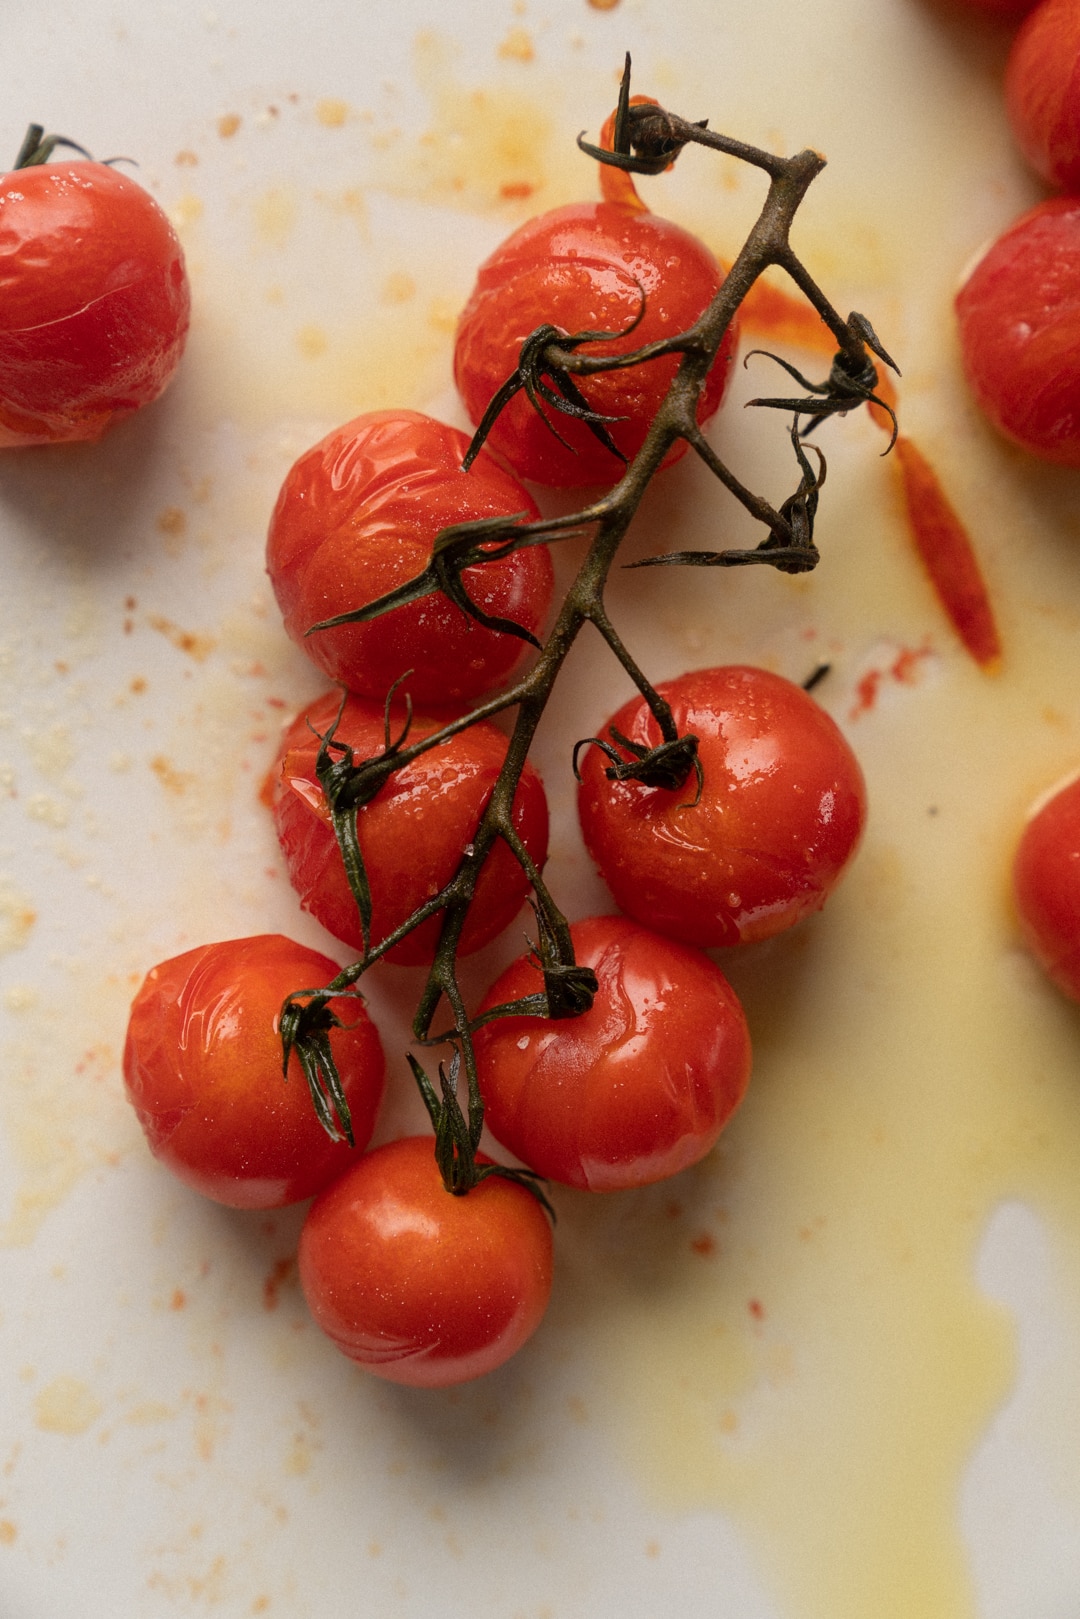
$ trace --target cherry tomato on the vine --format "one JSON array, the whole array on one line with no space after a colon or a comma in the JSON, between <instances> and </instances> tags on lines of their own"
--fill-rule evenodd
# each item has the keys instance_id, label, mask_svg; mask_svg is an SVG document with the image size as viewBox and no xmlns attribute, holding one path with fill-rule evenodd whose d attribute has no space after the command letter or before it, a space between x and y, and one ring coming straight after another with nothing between
<instances>
[{"instance_id":1,"label":"cherry tomato on the vine","mask_svg":"<svg viewBox=\"0 0 1080 1619\"><path fill-rule=\"evenodd\" d=\"M600 916L571 925L576 961L594 969L600 984L592 1008L582 1016L555 1021L539 1017L500 1016L475 1031L475 1048L486 1122L494 1137L532 1169L553 1180L598 1192L650 1184L683 1170L707 1154L745 1092L751 1065L750 1040L741 1006L726 978L704 953L616 916ZM478 1012L536 993L542 986L540 970L530 955L515 962L489 990Z\"/></svg>"},{"instance_id":2,"label":"cherry tomato on the vine","mask_svg":"<svg viewBox=\"0 0 1080 1619\"><path fill-rule=\"evenodd\" d=\"M1080 1001L1080 777L1075 777L1039 803L1024 827L1014 858L1013 881L1015 900L1026 944L1052 980L1067 996Z\"/></svg>"},{"instance_id":3,"label":"cherry tomato on the vine","mask_svg":"<svg viewBox=\"0 0 1080 1619\"><path fill-rule=\"evenodd\" d=\"M444 1387L485 1375L516 1353L540 1323L548 1301L553 1267L550 1223L535 1196L521 1185L491 1175L461 1197L446 1192L435 1160L432 1136L397 1140L366 1155L315 1201L302 1228L298 1271L307 1303L318 1325L345 1354L382 1379L420 1387Z\"/></svg>"},{"instance_id":4,"label":"cherry tomato on the vine","mask_svg":"<svg viewBox=\"0 0 1080 1619\"><path fill-rule=\"evenodd\" d=\"M0 176L0 447L97 440L113 421L156 399L172 377L181 356L189 324L190 295L181 246L163 211L141 185L106 164L80 161L35 164Z\"/></svg>"},{"instance_id":5,"label":"cherry tomato on the vine","mask_svg":"<svg viewBox=\"0 0 1080 1619\"><path fill-rule=\"evenodd\" d=\"M801 687L759 668L732 666L695 671L656 688L670 705L680 735L696 734L703 781L699 797L693 772L677 790L607 777L610 758L595 745L582 752L579 812L586 844L621 909L657 930L705 947L734 945L769 938L821 908L856 849L865 819L865 789L859 765L834 721ZM608 741L616 730L635 744L652 747L661 742L660 730L642 697L625 704L601 734Z\"/></svg>"},{"instance_id":6,"label":"cherry tomato on the vine","mask_svg":"<svg viewBox=\"0 0 1080 1619\"><path fill-rule=\"evenodd\" d=\"M1019 30L1010 53L1005 76L1006 105L1013 133L1026 159L1048 183L1075 194L1080 184L1080 9L1074 0L1042 0Z\"/></svg>"},{"instance_id":7,"label":"cherry tomato on the vine","mask_svg":"<svg viewBox=\"0 0 1080 1619\"><path fill-rule=\"evenodd\" d=\"M1072 466L1080 466L1080 201L1068 197L1045 201L1021 216L984 254L956 298L962 362L969 385L981 409L1001 432L1039 458Z\"/></svg>"},{"instance_id":8,"label":"cherry tomato on the vine","mask_svg":"<svg viewBox=\"0 0 1080 1619\"><path fill-rule=\"evenodd\" d=\"M460 431L412 410L386 410L358 417L328 435L298 459L284 482L270 524L266 565L289 634L330 677L364 696L382 700L393 683L409 671L408 689L417 702L430 706L467 702L503 683L520 662L527 644L511 633L483 626L439 591L364 624L352 623L306 635L313 625L367 605L419 575L430 562L433 542L440 530L463 522L518 514L530 522L540 515L529 493L489 455L483 453L465 474L460 469L469 441ZM543 627L552 594L553 570L548 549L540 544L464 571L465 591L487 615L514 621L535 636Z\"/></svg>"},{"instance_id":9,"label":"cherry tomato on the vine","mask_svg":"<svg viewBox=\"0 0 1080 1619\"><path fill-rule=\"evenodd\" d=\"M646 210L605 202L575 204L546 213L523 225L486 260L458 325L454 359L455 381L471 419L478 425L492 397L516 369L522 341L539 325L553 325L569 336L586 331L621 332L642 315L634 330L614 341L582 344L578 353L617 355L683 331L702 313L722 283L722 270L704 244L677 225ZM487 441L519 475L542 484L567 487L616 482L623 463L595 438L586 425L547 405L547 417L571 449L560 443L520 392L493 425ZM614 442L628 459L637 452L677 370L678 356L669 356L639 366L574 380L591 408L606 416L624 418L606 424ZM734 352L735 332L729 330L703 389L698 420L708 421L721 402ZM680 442L668 458L673 461L686 447Z\"/></svg>"},{"instance_id":10,"label":"cherry tomato on the vine","mask_svg":"<svg viewBox=\"0 0 1080 1619\"><path fill-rule=\"evenodd\" d=\"M298 1058L291 1054L287 1080L283 1075L278 1016L283 1000L294 990L326 986L339 971L333 960L276 934L203 945L152 968L133 1001L123 1059L125 1085L154 1155L188 1185L225 1205L253 1209L275 1208L310 1197L343 1172L354 1156L348 1145L331 1139L317 1119ZM330 1031L330 1044L349 1106L356 1145L362 1149L370 1139L383 1090L384 1062L379 1036L358 999L348 998L329 1003L344 1027Z\"/></svg>"},{"instance_id":11,"label":"cherry tomato on the vine","mask_svg":"<svg viewBox=\"0 0 1080 1619\"><path fill-rule=\"evenodd\" d=\"M371 943L377 943L452 879L482 815L506 755L508 738L493 726L480 721L396 771L371 802L357 809L357 830L372 900ZM334 691L304 711L285 733L272 797L278 833L291 881L303 904L331 933L357 949L363 948L361 925L316 769L319 740L335 724L342 693ZM500 839L480 874L459 945L464 954L481 948L511 922L524 902L530 886L516 858ZM534 769L526 763L514 802L514 825L537 867L543 866L547 851L548 815L543 785ZM334 739L353 748L356 763L384 752L383 706L352 696L347 698ZM386 959L405 966L431 961L443 918L436 914L390 949ZM414 716L408 741L420 740L440 728L440 720ZM391 728L401 730L401 708L396 705Z\"/></svg>"}]
</instances>

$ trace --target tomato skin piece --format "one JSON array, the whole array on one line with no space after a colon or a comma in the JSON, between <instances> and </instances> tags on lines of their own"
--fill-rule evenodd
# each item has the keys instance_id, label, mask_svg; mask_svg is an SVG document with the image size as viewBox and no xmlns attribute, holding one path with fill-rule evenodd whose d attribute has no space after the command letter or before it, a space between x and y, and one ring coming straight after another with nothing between
<instances>
[{"instance_id":1,"label":"tomato skin piece","mask_svg":"<svg viewBox=\"0 0 1080 1619\"><path fill-rule=\"evenodd\" d=\"M429 564L433 540L442 528L470 520L519 514L530 522L540 515L529 493L488 454L481 455L467 474L459 470L470 441L462 432L414 411L398 410L364 414L332 432L297 460L284 482L269 526L267 568L289 635L333 680L380 702L394 681L411 669L407 685L416 703L431 706L468 702L505 682L524 657L527 644L512 634L484 628L439 592L373 620L306 635L313 624L363 606L411 580ZM553 590L553 568L547 546L535 546L465 571L467 593L488 613L515 621L537 637L543 629Z\"/></svg>"},{"instance_id":2,"label":"tomato skin piece","mask_svg":"<svg viewBox=\"0 0 1080 1619\"><path fill-rule=\"evenodd\" d=\"M368 1153L314 1203L301 1230L298 1271L308 1306L318 1325L344 1354L384 1380L419 1387L446 1387L483 1376L513 1355L539 1326L550 1295L553 1246L549 1222L537 1199L524 1187L497 1176L487 1177L462 1197L446 1192L434 1159L434 1138L405 1137Z\"/></svg>"},{"instance_id":3,"label":"tomato skin piece","mask_svg":"<svg viewBox=\"0 0 1080 1619\"><path fill-rule=\"evenodd\" d=\"M349 1166L356 1154L345 1142L333 1142L317 1119L297 1056L291 1055L287 1082L283 1076L278 1014L287 995L299 989L322 987L338 974L336 962L277 934L200 946L153 967L134 998L123 1056L124 1083L154 1156L190 1187L221 1203L243 1209L273 1209L313 1196ZM330 1040L350 1108L355 1141L361 1151L371 1137L383 1091L385 1063L378 1034L359 1000L345 999L329 1003L347 1027L331 1031Z\"/></svg>"},{"instance_id":4,"label":"tomato skin piece","mask_svg":"<svg viewBox=\"0 0 1080 1619\"><path fill-rule=\"evenodd\" d=\"M479 722L397 771L369 804L358 809L358 834L372 896L372 943L381 940L453 877L490 796L507 751L507 738L491 724ZM290 877L304 907L333 934L358 951L363 947L360 923L315 767L320 742L310 727L325 735L337 716L342 694L333 691L301 714L284 735L273 799L275 821ZM462 954L478 950L509 925L524 902L530 887L515 857L500 839L480 875L459 945ZM533 766L525 764L515 800L514 824L535 863L542 867L547 853L548 811L543 785ZM354 748L356 762L384 751L383 706L350 695L335 736ZM432 961L441 928L441 914L424 922L389 951L385 959L400 965L420 965ZM440 727L442 721L414 715L409 740L419 740Z\"/></svg>"},{"instance_id":5,"label":"tomato skin piece","mask_svg":"<svg viewBox=\"0 0 1080 1619\"><path fill-rule=\"evenodd\" d=\"M547 1178L587 1190L606 1192L654 1183L687 1168L708 1153L745 1092L751 1067L750 1039L740 1003L723 973L701 952L618 916L603 916L577 922L570 927L577 961L596 970L600 988L590 1012L557 1022L536 1017L499 1017L476 1031L475 1047L486 1122L494 1137L523 1162ZM479 1012L540 990L541 972L527 955L512 965L487 992Z\"/></svg>"},{"instance_id":6,"label":"tomato skin piece","mask_svg":"<svg viewBox=\"0 0 1080 1619\"><path fill-rule=\"evenodd\" d=\"M959 292L956 301L962 362L969 386L986 416L1004 435L1042 460L1080 467L1080 200L1061 198L1043 202L1020 217L990 248Z\"/></svg>"},{"instance_id":7,"label":"tomato skin piece","mask_svg":"<svg viewBox=\"0 0 1080 1619\"><path fill-rule=\"evenodd\" d=\"M639 316L643 291L646 312L634 331L615 341L581 345L581 354L619 354L682 331L702 313L723 281L721 268L704 244L677 225L647 211L605 202L573 204L541 215L515 231L484 263L458 326L454 357L455 381L471 420L478 424L492 397L517 367L521 342L538 326L551 323L569 335L586 330L623 331ZM547 406L549 418L573 450L561 445L520 392L502 412L486 440L520 476L544 485L568 487L615 483L624 467L583 425ZM627 417L606 426L628 459L638 452L677 368L677 355L625 370L575 380L583 394L602 415ZM723 397L736 343L734 326L727 334L708 377L699 406L700 422L714 415ZM670 465L687 447L680 440L668 456Z\"/></svg>"},{"instance_id":8,"label":"tomato skin piece","mask_svg":"<svg viewBox=\"0 0 1080 1619\"><path fill-rule=\"evenodd\" d=\"M607 757L595 746L582 753L578 808L586 845L620 908L655 930L703 947L736 945L770 938L821 908L858 846L866 813L865 786L857 760L831 717L802 688L759 668L732 666L692 672L656 688L671 706L679 734L697 734L704 784L698 804L694 774L676 791L606 778ZM634 698L608 724L634 742L654 747L662 738L644 699Z\"/></svg>"},{"instance_id":9,"label":"tomato skin piece","mask_svg":"<svg viewBox=\"0 0 1080 1619\"><path fill-rule=\"evenodd\" d=\"M1080 776L1076 776L1038 803L1022 831L1013 862L1013 887L1016 907L1026 945L1057 987L1073 1000L1080 1001Z\"/></svg>"},{"instance_id":10,"label":"tomato skin piece","mask_svg":"<svg viewBox=\"0 0 1080 1619\"><path fill-rule=\"evenodd\" d=\"M1012 45L1005 73L1006 109L1016 142L1032 167L1048 184L1075 194L1080 184L1080 11L1073 0L1043 0L1026 19Z\"/></svg>"},{"instance_id":11,"label":"tomato skin piece","mask_svg":"<svg viewBox=\"0 0 1080 1619\"><path fill-rule=\"evenodd\" d=\"M180 361L189 324L190 293L181 246L163 211L144 188L115 169L94 162L44 163L0 177L0 447L97 440L114 421L159 397Z\"/></svg>"}]
</instances>

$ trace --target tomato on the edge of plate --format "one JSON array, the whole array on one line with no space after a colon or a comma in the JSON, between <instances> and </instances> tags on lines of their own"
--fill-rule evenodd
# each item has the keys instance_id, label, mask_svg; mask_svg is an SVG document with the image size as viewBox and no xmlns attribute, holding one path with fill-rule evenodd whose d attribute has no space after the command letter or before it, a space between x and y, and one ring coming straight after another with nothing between
<instances>
[{"instance_id":1,"label":"tomato on the edge of plate","mask_svg":"<svg viewBox=\"0 0 1080 1619\"><path fill-rule=\"evenodd\" d=\"M266 565L288 634L334 681L380 702L397 679L408 674L407 689L417 703L429 707L467 703L505 682L526 655L527 643L510 632L483 626L439 590L366 623L351 623L307 633L316 624L363 607L420 575L430 562L433 543L440 530L465 522L519 515L527 522L540 517L532 497L491 455L481 454L466 473L460 469L470 441L461 431L412 410L384 410L357 417L329 434L299 458L285 479L270 522ZM544 627L554 585L549 548L537 544L465 570L461 578L467 593L487 615L513 621L536 637Z\"/></svg>"},{"instance_id":2,"label":"tomato on the edge of plate","mask_svg":"<svg viewBox=\"0 0 1080 1619\"><path fill-rule=\"evenodd\" d=\"M296 1052L291 1053L287 1080L283 1074L278 1015L285 998L294 990L325 987L338 973L335 961L279 935L265 935L204 945L161 963L149 971L132 1004L123 1059L125 1086L154 1155L182 1181L213 1200L241 1209L272 1209L310 1197L346 1169L356 1154L345 1142L332 1140L318 1121ZM329 1002L344 1026L330 1031L330 1044L349 1106L356 1145L362 1149L370 1139L383 1092L384 1059L379 1036L361 1003L355 998Z\"/></svg>"},{"instance_id":3,"label":"tomato on the edge of plate","mask_svg":"<svg viewBox=\"0 0 1080 1619\"><path fill-rule=\"evenodd\" d=\"M552 1276L552 1239L549 1221L536 1197L523 1186L493 1174L459 1197L445 1190L434 1156L433 1136L399 1138L365 1155L314 1203L301 1230L298 1271L307 1304L318 1325L343 1353L383 1380L420 1387L444 1387L480 1377L508 1360L536 1330L547 1306ZM477 1154L478 1164L492 1161Z\"/></svg>"},{"instance_id":4,"label":"tomato on the edge of plate","mask_svg":"<svg viewBox=\"0 0 1080 1619\"><path fill-rule=\"evenodd\" d=\"M1013 861L1013 892L1023 935L1028 948L1058 988L1073 1000L1080 1000L1080 776L1075 776L1036 803L1022 831Z\"/></svg>"},{"instance_id":5,"label":"tomato on the edge of plate","mask_svg":"<svg viewBox=\"0 0 1080 1619\"><path fill-rule=\"evenodd\" d=\"M357 833L371 894L371 942L376 944L451 880L477 827L507 754L508 738L493 725L479 721L396 771L368 804L357 810ZM327 734L338 716L342 694L335 690L302 712L284 734L272 790L272 805L283 855L302 905L337 938L360 950L363 940L360 921L316 768L321 736ZM459 944L463 954L478 950L509 925L525 901L530 885L511 850L499 839L480 874ZM548 813L543 783L534 768L526 762L514 801L513 822L534 863L541 868L547 855ZM356 762L384 752L384 707L350 694L341 710L334 739L353 748ZM400 965L422 965L432 960L443 921L435 914L388 951L386 959ZM440 728L440 720L414 715L408 740L419 740ZM400 703L393 706L391 728L397 735L403 719Z\"/></svg>"},{"instance_id":6,"label":"tomato on the edge of plate","mask_svg":"<svg viewBox=\"0 0 1080 1619\"><path fill-rule=\"evenodd\" d=\"M596 745L581 751L578 808L586 845L620 908L657 931L707 948L759 941L781 932L822 907L858 846L866 814L865 786L858 762L835 722L803 688L763 669L728 665L692 672L656 687L670 705L680 735L696 734L703 780L699 796L693 771L677 790L608 778L609 756ZM662 736L645 700L638 696L616 713L600 735L619 750L611 735L615 730L639 746L657 746Z\"/></svg>"},{"instance_id":7,"label":"tomato on the edge of plate","mask_svg":"<svg viewBox=\"0 0 1080 1619\"><path fill-rule=\"evenodd\" d=\"M585 343L576 352L616 355L679 333L701 316L723 281L722 269L704 244L677 225L650 211L601 202L572 204L538 216L513 233L480 267L475 287L459 321L454 350L454 379L471 420L478 425L494 394L517 368L521 343L538 326L551 324L569 335L587 331L622 332L642 316L634 330L612 341ZM580 422L547 405L547 417L566 443L560 443L520 391L496 420L486 440L520 476L544 485L570 487L617 482L624 464ZM638 450L677 370L679 357L673 354L635 367L574 379L592 410L617 419L604 424L622 453L630 459ZM706 422L722 403L737 336L731 327L708 375L699 406L699 421ZM680 440L668 455L669 464L686 450Z\"/></svg>"},{"instance_id":8,"label":"tomato on the edge of plate","mask_svg":"<svg viewBox=\"0 0 1080 1619\"><path fill-rule=\"evenodd\" d=\"M106 164L84 161L34 163L0 177L0 448L96 440L115 420L158 398L172 377L181 357L189 325L190 295L182 248L164 212L142 186Z\"/></svg>"},{"instance_id":9,"label":"tomato on the edge of plate","mask_svg":"<svg viewBox=\"0 0 1080 1619\"><path fill-rule=\"evenodd\" d=\"M708 1153L745 1092L751 1067L750 1039L741 1006L725 976L703 952L655 933L623 917L601 916L574 923L570 929L577 961L594 969L600 985L591 1010L563 1020L516 1016L499 1017L477 1029L474 1039L486 1122L496 1140L542 1176L591 1191L612 1191L656 1182L689 1167ZM537 992L542 986L541 970L529 955L513 964L488 991L477 1014Z\"/></svg>"},{"instance_id":10,"label":"tomato on the edge of plate","mask_svg":"<svg viewBox=\"0 0 1080 1619\"><path fill-rule=\"evenodd\" d=\"M1012 45L1005 73L1006 107L1014 136L1027 161L1047 183L1074 194L1080 186L1080 10L1074 0L1043 0L1026 19Z\"/></svg>"}]
</instances>

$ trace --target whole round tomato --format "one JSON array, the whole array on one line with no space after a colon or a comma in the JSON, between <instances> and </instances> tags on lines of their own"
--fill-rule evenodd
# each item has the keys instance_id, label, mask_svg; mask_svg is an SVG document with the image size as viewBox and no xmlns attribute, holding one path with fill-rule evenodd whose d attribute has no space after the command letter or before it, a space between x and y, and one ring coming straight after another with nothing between
<instances>
[{"instance_id":1,"label":"whole round tomato","mask_svg":"<svg viewBox=\"0 0 1080 1619\"><path fill-rule=\"evenodd\" d=\"M835 723L801 687L759 668L730 666L692 672L656 688L671 706L680 735L696 734L703 781L699 801L693 773L678 790L607 778L609 758L595 746L582 753L579 813L586 843L620 908L659 931L704 947L735 945L769 938L821 908L858 845L865 817L865 788L859 765ZM637 745L656 746L662 737L642 697L626 704L611 720L604 739L616 730Z\"/></svg>"},{"instance_id":2,"label":"whole round tomato","mask_svg":"<svg viewBox=\"0 0 1080 1619\"><path fill-rule=\"evenodd\" d=\"M569 336L587 330L622 331L644 313L633 331L615 341L585 343L576 351L583 354L619 354L678 333L698 319L724 279L715 258L701 242L675 224L643 209L604 202L569 205L536 217L510 236L484 263L456 331L454 378L471 420L478 424L494 394L517 368L520 346L533 329L550 323ZM618 481L624 466L581 422L547 406L548 417L567 445L560 443L521 392L517 394L494 423L487 441L519 475L542 484L571 487ZM641 366L574 380L591 408L606 416L625 418L605 425L627 459L637 452L676 372L679 356L670 356ZM736 339L733 328L726 336L701 396L699 420L707 421L723 398ZM673 460L686 449L680 441L668 459Z\"/></svg>"},{"instance_id":3,"label":"whole round tomato","mask_svg":"<svg viewBox=\"0 0 1080 1619\"><path fill-rule=\"evenodd\" d=\"M6 173L0 180L0 447L98 439L112 422L157 398L171 379L181 356L189 324L190 295L181 246L163 211L141 186L107 165L82 161L38 164Z\"/></svg>"},{"instance_id":4,"label":"whole round tomato","mask_svg":"<svg viewBox=\"0 0 1080 1619\"><path fill-rule=\"evenodd\" d=\"M322 987L339 971L333 960L276 934L205 945L163 962L149 971L132 1004L123 1059L125 1086L154 1155L185 1183L218 1202L246 1209L272 1209L312 1196L349 1166L352 1148L330 1138L319 1122L295 1051L291 1054L287 1082L283 1075L278 1015L285 997L297 989ZM383 1091L384 1059L378 1034L358 999L330 1002L344 1026L330 1031L330 1044L349 1106L356 1145L362 1149L370 1138Z\"/></svg>"},{"instance_id":5,"label":"whole round tomato","mask_svg":"<svg viewBox=\"0 0 1080 1619\"><path fill-rule=\"evenodd\" d=\"M507 737L493 726L480 721L401 768L357 814L357 832L372 900L371 942L376 944L451 880L479 822L507 753ZM272 795L275 820L290 879L304 907L334 935L359 951L363 945L360 922L316 768L320 739L336 721L342 693L334 691L302 713L285 734ZM479 878L459 946L464 954L480 948L510 924L524 902L530 886L515 857L501 840L495 845ZM535 770L526 763L515 798L513 823L535 863L542 867L547 853L548 815L544 788ZM349 695L334 737L353 749L356 762L384 752L383 706ZM428 919L389 951L386 959L403 966L431 962L443 919L438 915ZM408 740L420 740L440 727L439 720L414 716Z\"/></svg>"},{"instance_id":6,"label":"whole round tomato","mask_svg":"<svg viewBox=\"0 0 1080 1619\"><path fill-rule=\"evenodd\" d=\"M540 515L530 495L489 455L480 455L467 474L460 470L469 440L456 429L410 410L372 412L344 424L299 458L285 480L270 522L266 565L289 634L329 676L352 690L381 701L394 682L409 671L408 690L418 703L430 706L468 702L504 682L521 660L526 644L513 634L483 626L439 591L364 624L352 623L306 635L313 625L366 605L421 574L430 561L433 542L441 529L464 522L519 514L530 522ZM464 571L465 590L485 613L516 622L535 636L543 627L552 594L553 571L548 548L537 545Z\"/></svg>"},{"instance_id":7,"label":"whole round tomato","mask_svg":"<svg viewBox=\"0 0 1080 1619\"><path fill-rule=\"evenodd\" d=\"M663 1180L698 1161L709 1151L746 1090L751 1064L750 1040L741 1006L723 973L701 951L660 936L622 917L602 916L571 925L576 961L594 969L600 985L590 1012L565 1020L510 1016L498 1018L476 1030L475 1047L486 1122L495 1138L531 1168L550 1179L593 1191L613 1191ZM486 994L479 1013L539 991L542 973L530 955L514 963Z\"/></svg>"},{"instance_id":8,"label":"whole round tomato","mask_svg":"<svg viewBox=\"0 0 1080 1619\"><path fill-rule=\"evenodd\" d=\"M956 297L962 363L970 387L983 412L1002 433L1039 458L1072 466L1080 466L1080 200L1065 198L1046 201L1021 216L986 252Z\"/></svg>"},{"instance_id":9,"label":"whole round tomato","mask_svg":"<svg viewBox=\"0 0 1080 1619\"><path fill-rule=\"evenodd\" d=\"M1026 159L1048 183L1075 194L1080 183L1080 12L1074 0L1042 0L1019 30L1009 56L1005 78L1006 107L1014 135Z\"/></svg>"},{"instance_id":10,"label":"whole round tomato","mask_svg":"<svg viewBox=\"0 0 1080 1619\"><path fill-rule=\"evenodd\" d=\"M485 1375L513 1355L539 1326L549 1298L552 1272L552 1241L549 1223L537 1199L522 1186L492 1175L460 1197L445 1191L434 1157L434 1137L411 1137L394 1141L364 1156L313 1203L299 1238L299 1275L307 1303L318 1325L343 1353L386 1381L423 1387L444 1387Z\"/></svg>"},{"instance_id":11,"label":"whole round tomato","mask_svg":"<svg viewBox=\"0 0 1080 1619\"><path fill-rule=\"evenodd\" d=\"M1076 777L1037 804L1021 834L1013 865L1013 884L1016 905L1025 942L1054 983L1073 1000L1080 1000L1080 777Z\"/></svg>"}]
</instances>

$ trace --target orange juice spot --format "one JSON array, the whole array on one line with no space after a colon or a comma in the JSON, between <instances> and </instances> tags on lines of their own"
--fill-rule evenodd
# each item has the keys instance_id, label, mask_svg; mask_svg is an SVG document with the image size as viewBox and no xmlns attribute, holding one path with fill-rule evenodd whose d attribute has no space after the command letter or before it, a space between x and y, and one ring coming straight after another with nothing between
<instances>
[{"instance_id":1,"label":"orange juice spot","mask_svg":"<svg viewBox=\"0 0 1080 1619\"><path fill-rule=\"evenodd\" d=\"M750 1314L755 1321L763 1321L765 1314L764 1307L759 1299L755 1298L751 1298L748 1302L748 1309Z\"/></svg>"},{"instance_id":2,"label":"orange juice spot","mask_svg":"<svg viewBox=\"0 0 1080 1619\"><path fill-rule=\"evenodd\" d=\"M18 1531L15 1524L8 1520L0 1520L0 1544L9 1545L13 1544L17 1536Z\"/></svg>"},{"instance_id":3,"label":"orange juice spot","mask_svg":"<svg viewBox=\"0 0 1080 1619\"><path fill-rule=\"evenodd\" d=\"M499 46L497 53L501 59L515 60L523 62L531 62L535 56L535 49L529 33L523 27L512 27Z\"/></svg>"},{"instance_id":4,"label":"orange juice spot","mask_svg":"<svg viewBox=\"0 0 1080 1619\"><path fill-rule=\"evenodd\" d=\"M591 9L602 11L607 11L615 9L620 0L586 0Z\"/></svg>"},{"instance_id":5,"label":"orange juice spot","mask_svg":"<svg viewBox=\"0 0 1080 1619\"><path fill-rule=\"evenodd\" d=\"M702 1257L709 1257L716 1251L716 1241L709 1233L702 1233L691 1240L690 1245L693 1252Z\"/></svg>"},{"instance_id":6,"label":"orange juice spot","mask_svg":"<svg viewBox=\"0 0 1080 1619\"><path fill-rule=\"evenodd\" d=\"M177 506L167 506L159 514L157 520L157 527L160 532L172 536L179 536L185 532L187 524L186 514L182 508Z\"/></svg>"},{"instance_id":7,"label":"orange juice spot","mask_svg":"<svg viewBox=\"0 0 1080 1619\"><path fill-rule=\"evenodd\" d=\"M185 1292L178 1288L173 1291L169 1301L169 1309L173 1311L179 1311L185 1308L187 1303L187 1298Z\"/></svg>"},{"instance_id":8,"label":"orange juice spot","mask_svg":"<svg viewBox=\"0 0 1080 1619\"><path fill-rule=\"evenodd\" d=\"M192 167L197 166L199 160L196 153L188 149L183 149L176 154L174 161L177 166L188 166Z\"/></svg>"},{"instance_id":9,"label":"orange juice spot","mask_svg":"<svg viewBox=\"0 0 1080 1619\"><path fill-rule=\"evenodd\" d=\"M294 1276L296 1268L295 1256L290 1256L275 1261L263 1284L263 1299L264 1307L268 1312L277 1309L281 1290Z\"/></svg>"},{"instance_id":10,"label":"orange juice spot","mask_svg":"<svg viewBox=\"0 0 1080 1619\"><path fill-rule=\"evenodd\" d=\"M224 139L232 138L237 132L241 125L241 117L236 114L227 114L217 120L217 130L220 137Z\"/></svg>"},{"instance_id":11,"label":"orange juice spot","mask_svg":"<svg viewBox=\"0 0 1080 1619\"><path fill-rule=\"evenodd\" d=\"M536 188L532 182L526 181L511 181L502 183L499 187L499 196L505 200L521 200L526 199L532 195Z\"/></svg>"}]
</instances>

